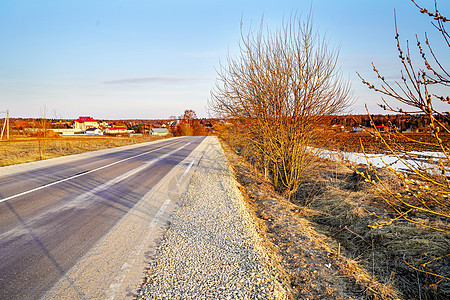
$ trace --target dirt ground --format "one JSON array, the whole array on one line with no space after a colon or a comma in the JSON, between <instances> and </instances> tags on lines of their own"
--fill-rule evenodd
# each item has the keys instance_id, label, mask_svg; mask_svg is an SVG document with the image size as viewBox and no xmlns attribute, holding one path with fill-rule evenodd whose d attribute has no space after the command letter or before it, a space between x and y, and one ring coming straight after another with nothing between
<instances>
[{"instance_id":1,"label":"dirt ground","mask_svg":"<svg viewBox=\"0 0 450 300\"><path fill-rule=\"evenodd\" d=\"M162 137L148 136L122 136L86 136L77 135L68 137L56 136L44 138L42 137L32 137L14 136L7 140L0 140L0 167L3 166L39 160L80 153L97 150L122 146L159 139Z\"/></svg>"},{"instance_id":2,"label":"dirt ground","mask_svg":"<svg viewBox=\"0 0 450 300\"><path fill-rule=\"evenodd\" d=\"M255 213L261 225L261 234L267 238L273 246L274 251L282 257L281 265L289 276L296 299L450 299L450 286L448 281L439 282L439 278L417 271L406 265L405 261L413 265L426 259L432 260L446 254L450 248L450 237L418 227L408 222L398 222L376 230L366 226L381 221L377 216L382 216L388 208L378 199L371 194L360 177L344 164L327 161L322 161L318 168L308 174L291 202L277 194L269 182L250 165L232 151L227 145L223 144L229 160L233 166L238 180L242 185L241 190L247 197L249 206ZM440 274L449 275L450 259L446 257L432 262L429 267Z\"/></svg>"}]
</instances>

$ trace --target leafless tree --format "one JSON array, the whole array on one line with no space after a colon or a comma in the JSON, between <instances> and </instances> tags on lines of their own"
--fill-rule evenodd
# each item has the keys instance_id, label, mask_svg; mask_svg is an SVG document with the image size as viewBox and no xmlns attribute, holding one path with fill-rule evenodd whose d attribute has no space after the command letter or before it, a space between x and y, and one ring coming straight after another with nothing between
<instances>
[{"instance_id":1,"label":"leafless tree","mask_svg":"<svg viewBox=\"0 0 450 300\"><path fill-rule=\"evenodd\" d=\"M215 88L211 92L210 108L218 117L227 119L232 125L232 133L249 156L266 174L271 176L275 186L289 196L296 192L304 173L316 158L311 147L313 139L321 139L320 123L324 116L341 113L348 105L350 100L349 86L337 68L338 50L328 47L327 40L315 31L310 16L305 21L294 15L276 31L265 29L263 20L259 29L245 34L241 26L240 56L235 58L229 56L226 65L220 65Z\"/></svg>"},{"instance_id":2,"label":"leafless tree","mask_svg":"<svg viewBox=\"0 0 450 300\"><path fill-rule=\"evenodd\" d=\"M192 120L197 119L197 116L194 110L190 109L186 109L188 110L185 110L183 117L183 119L189 122Z\"/></svg>"}]
</instances>

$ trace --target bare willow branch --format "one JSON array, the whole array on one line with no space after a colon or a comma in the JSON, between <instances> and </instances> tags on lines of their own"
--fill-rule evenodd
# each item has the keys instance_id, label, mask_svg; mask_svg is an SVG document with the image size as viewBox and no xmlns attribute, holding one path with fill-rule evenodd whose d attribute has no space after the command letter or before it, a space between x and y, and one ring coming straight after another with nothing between
<instances>
[{"instance_id":1,"label":"bare willow branch","mask_svg":"<svg viewBox=\"0 0 450 300\"><path fill-rule=\"evenodd\" d=\"M373 168L366 154L368 165L366 173L360 172L373 192L387 203L395 214L393 218L383 219L382 223L371 226L375 228L386 226L400 220L407 221L426 228L432 229L444 235L450 234L450 150L449 145L443 142L442 135L450 133L449 97L450 79L448 68L439 58L438 54L432 46L426 34L424 39L427 46L423 48L420 40L416 34L416 47L421 63L420 67L412 59L408 42L406 42L406 52L404 44L400 40L396 20L395 23L395 38L400 61L402 66L400 82L388 82L378 69L373 64L373 70L381 82L379 86L370 83L358 74L364 84L385 97L381 106L386 110L407 116L421 118L428 128L424 128L432 138L431 144L439 151L435 153L435 159L424 163L419 147L425 142L411 139L393 127L391 133L380 133L374 125L375 135L386 147L406 168L405 172L397 171L384 161L384 167L396 176L397 182L402 188L401 192L396 191L391 182L384 182L378 174L378 170ZM421 12L433 18L433 25L441 34L443 41L444 55L448 54L450 46L448 33L445 26L448 19L438 11L437 1L435 1L435 12L431 12L427 9L419 6L414 0L412 1ZM427 264L419 264L420 268L404 262L417 271L438 277L442 280L449 280L449 277L435 272L427 268ZM409 151L391 139L392 135L416 144L417 151ZM405 105L406 109L395 108L388 100ZM450 255L450 253L429 262L437 260Z\"/></svg>"}]
</instances>

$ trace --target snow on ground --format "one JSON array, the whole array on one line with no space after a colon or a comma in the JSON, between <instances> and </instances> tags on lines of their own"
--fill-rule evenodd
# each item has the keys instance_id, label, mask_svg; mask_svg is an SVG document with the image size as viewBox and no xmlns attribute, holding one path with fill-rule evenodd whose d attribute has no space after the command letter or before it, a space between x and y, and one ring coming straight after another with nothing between
<instances>
[{"instance_id":1,"label":"snow on ground","mask_svg":"<svg viewBox=\"0 0 450 300\"><path fill-rule=\"evenodd\" d=\"M440 161L444 162L449 160L444 153L440 152L422 151L424 152L413 151L397 156L393 154L368 154L352 152L347 152L328 150L323 150L319 152L322 158L334 160L343 160L351 163L357 165L363 164L364 165L371 163L374 167L383 168L387 166L391 167L395 170L400 171L408 171L412 168L421 169L431 173L437 172L440 173ZM450 176L450 167L448 165L444 167L446 176Z\"/></svg>"}]
</instances>

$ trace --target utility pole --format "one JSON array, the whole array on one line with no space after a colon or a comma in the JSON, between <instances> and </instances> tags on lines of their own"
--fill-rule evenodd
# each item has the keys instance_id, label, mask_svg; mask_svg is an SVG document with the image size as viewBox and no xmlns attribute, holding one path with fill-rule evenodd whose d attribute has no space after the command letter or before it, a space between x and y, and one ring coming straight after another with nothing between
<instances>
[{"instance_id":1,"label":"utility pole","mask_svg":"<svg viewBox=\"0 0 450 300\"><path fill-rule=\"evenodd\" d=\"M9 139L9 110L6 110L6 116L3 126L1 134L0 139L3 139L4 131L6 126L7 132L7 139ZM4 113L3 111L2 113Z\"/></svg>"},{"instance_id":2,"label":"utility pole","mask_svg":"<svg viewBox=\"0 0 450 300\"><path fill-rule=\"evenodd\" d=\"M6 111L7 128L7 139L9 139L9 130L10 126L9 121L9 110Z\"/></svg>"}]
</instances>

